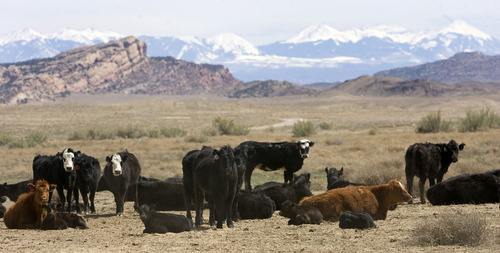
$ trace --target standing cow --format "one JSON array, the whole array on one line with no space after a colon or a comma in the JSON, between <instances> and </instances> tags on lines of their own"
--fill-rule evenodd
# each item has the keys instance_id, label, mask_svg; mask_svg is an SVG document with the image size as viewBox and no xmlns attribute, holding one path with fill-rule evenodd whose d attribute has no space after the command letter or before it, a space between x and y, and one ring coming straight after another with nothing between
<instances>
[{"instance_id":1,"label":"standing cow","mask_svg":"<svg viewBox=\"0 0 500 253\"><path fill-rule=\"evenodd\" d=\"M425 182L428 177L430 186L434 186L436 178L438 183L442 181L444 175L448 170L450 164L458 161L458 153L463 150L465 144L463 143L459 145L453 140L448 143L441 143L437 144L429 143L416 143L408 147L405 156L406 167L405 168L408 192L412 195L413 180L414 176L419 177L419 181L420 199L422 204L426 202L424 188Z\"/></svg>"},{"instance_id":2,"label":"standing cow","mask_svg":"<svg viewBox=\"0 0 500 253\"><path fill-rule=\"evenodd\" d=\"M103 179L105 180L114 196L116 205L116 215L121 216L124 208L124 202L128 199L133 199L135 211L139 209L138 200L138 183L141 171L140 163L134 155L126 150L106 157L107 164L104 169ZM128 194L131 198L127 198Z\"/></svg>"},{"instance_id":3,"label":"standing cow","mask_svg":"<svg viewBox=\"0 0 500 253\"><path fill-rule=\"evenodd\" d=\"M208 147L204 147L199 151L195 150L188 153L183 160L183 178L185 190L185 200L188 220L192 220L190 210L190 204L194 192L196 211L195 226L201 226L203 208L204 194L207 194L210 211L209 225L214 225L217 219L217 228L222 228L223 221L226 221L229 228L234 227L232 219L232 207L235 196L238 177L237 168L232 147L224 146L219 150Z\"/></svg>"},{"instance_id":4,"label":"standing cow","mask_svg":"<svg viewBox=\"0 0 500 253\"><path fill-rule=\"evenodd\" d=\"M51 184L57 185L57 192L62 203L62 208L64 208L65 200L66 200L67 206L66 211L71 212L71 202L72 194L74 190L77 176L74 167L74 158L79 155L81 151L74 152L71 148L67 148L55 155L37 155L33 161L33 183L40 179L45 179ZM64 194L64 189L67 189L67 194L66 199ZM52 197L52 192L49 193L49 203Z\"/></svg>"},{"instance_id":5,"label":"standing cow","mask_svg":"<svg viewBox=\"0 0 500 253\"><path fill-rule=\"evenodd\" d=\"M90 199L90 210L92 213L96 213L95 207L94 200L97 187L100 177L101 171L101 167L99 161L94 157L81 154L76 158L74 162L77 175L75 191L74 195L76 204L76 211L80 213L79 199L77 190L79 190L82 196L84 204L84 213L89 213L89 197Z\"/></svg>"},{"instance_id":6,"label":"standing cow","mask_svg":"<svg viewBox=\"0 0 500 253\"><path fill-rule=\"evenodd\" d=\"M245 176L245 191L252 191L251 180L251 176L253 171L256 166L263 170L270 171L277 170L281 168L285 168L284 175L284 182L287 183L293 181L293 173L301 169L305 158L309 158L309 148L313 146L314 142L305 139L294 143L292 142L284 142L274 143L247 141L242 143L236 148L242 150L245 154L246 161L244 174Z\"/></svg>"}]
</instances>

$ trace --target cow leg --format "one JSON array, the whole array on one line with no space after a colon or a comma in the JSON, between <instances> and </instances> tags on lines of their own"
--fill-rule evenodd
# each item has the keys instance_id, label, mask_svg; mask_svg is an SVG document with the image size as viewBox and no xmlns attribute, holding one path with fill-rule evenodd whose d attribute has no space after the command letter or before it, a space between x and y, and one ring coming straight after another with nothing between
<instances>
[{"instance_id":1,"label":"cow leg","mask_svg":"<svg viewBox=\"0 0 500 253\"><path fill-rule=\"evenodd\" d=\"M90 199L90 209L91 213L96 213L96 211L94 203L95 195L97 188L97 184L93 184L92 186L91 184L89 197Z\"/></svg>"},{"instance_id":2,"label":"cow leg","mask_svg":"<svg viewBox=\"0 0 500 253\"><path fill-rule=\"evenodd\" d=\"M67 193L66 199L68 206L67 205L66 210L69 214L71 211L71 202L73 191L75 189L71 188L68 188Z\"/></svg>"},{"instance_id":3,"label":"cow leg","mask_svg":"<svg viewBox=\"0 0 500 253\"><path fill-rule=\"evenodd\" d=\"M413 180L414 176L412 175L408 175L407 173L406 177L407 185L407 190L409 194L413 196L412 194ZM413 202L413 198L407 203L412 204Z\"/></svg>"},{"instance_id":4,"label":"cow leg","mask_svg":"<svg viewBox=\"0 0 500 253\"><path fill-rule=\"evenodd\" d=\"M293 180L293 172L289 171L290 170L285 170L284 173L284 183L291 183Z\"/></svg>"},{"instance_id":5,"label":"cow leg","mask_svg":"<svg viewBox=\"0 0 500 253\"><path fill-rule=\"evenodd\" d=\"M189 219L191 226L193 225L192 221L191 208L191 204L194 198L194 195L193 182L192 178L188 173L184 172L183 179L184 197L186 213L186 217Z\"/></svg>"},{"instance_id":6,"label":"cow leg","mask_svg":"<svg viewBox=\"0 0 500 253\"><path fill-rule=\"evenodd\" d=\"M116 207L116 214L117 216L121 216L123 214L124 204L126 196L126 191L122 193L118 193L114 195L115 199Z\"/></svg>"},{"instance_id":7,"label":"cow leg","mask_svg":"<svg viewBox=\"0 0 500 253\"><path fill-rule=\"evenodd\" d=\"M84 212L86 215L89 211L89 203L87 187L85 186L81 187L86 189L80 189L80 190L84 204ZM79 207L77 207L77 211L79 211ZM76 197L75 198L76 200Z\"/></svg>"},{"instance_id":8,"label":"cow leg","mask_svg":"<svg viewBox=\"0 0 500 253\"><path fill-rule=\"evenodd\" d=\"M426 202L425 198L425 194L424 190L426 178L425 177L421 177L419 181L419 185L420 195L421 204L425 204Z\"/></svg>"},{"instance_id":9,"label":"cow leg","mask_svg":"<svg viewBox=\"0 0 500 253\"><path fill-rule=\"evenodd\" d=\"M255 168L251 166L246 168L244 176L245 176L245 189L246 191L250 191L252 190L251 181L251 176L254 169Z\"/></svg>"},{"instance_id":10,"label":"cow leg","mask_svg":"<svg viewBox=\"0 0 500 253\"><path fill-rule=\"evenodd\" d=\"M75 208L77 213L81 213L80 207L79 204L79 195L78 190L79 192L79 187L74 187L73 192L75 203ZM82 193L82 199L85 199L83 192Z\"/></svg>"},{"instance_id":11,"label":"cow leg","mask_svg":"<svg viewBox=\"0 0 500 253\"><path fill-rule=\"evenodd\" d=\"M66 198L65 198L63 186L57 185L57 187L56 187L59 197L60 201L62 204L61 210L64 210L64 207Z\"/></svg>"},{"instance_id":12,"label":"cow leg","mask_svg":"<svg viewBox=\"0 0 500 253\"><path fill-rule=\"evenodd\" d=\"M200 189L196 189L194 190L195 194L195 203L196 213L195 222L195 226L199 227L201 225L202 221L203 206L204 196L203 191L200 190Z\"/></svg>"},{"instance_id":13,"label":"cow leg","mask_svg":"<svg viewBox=\"0 0 500 253\"><path fill-rule=\"evenodd\" d=\"M217 213L217 211L213 199L210 194L205 193L205 199L207 200L209 207L209 224L210 226L214 226L215 224Z\"/></svg>"},{"instance_id":14,"label":"cow leg","mask_svg":"<svg viewBox=\"0 0 500 253\"><path fill-rule=\"evenodd\" d=\"M429 178L429 185L431 186L435 185L435 179L433 178ZM438 182L440 182L439 179Z\"/></svg>"}]
</instances>

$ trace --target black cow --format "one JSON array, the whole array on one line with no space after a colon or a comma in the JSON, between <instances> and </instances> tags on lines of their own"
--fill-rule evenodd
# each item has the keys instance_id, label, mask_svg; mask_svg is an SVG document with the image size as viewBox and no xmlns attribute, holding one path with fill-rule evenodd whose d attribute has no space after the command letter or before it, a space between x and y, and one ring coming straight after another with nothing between
<instances>
[{"instance_id":1,"label":"black cow","mask_svg":"<svg viewBox=\"0 0 500 253\"><path fill-rule=\"evenodd\" d=\"M240 144L237 148L242 150L245 154L246 161L244 174L245 176L245 190L250 191L252 190L251 181L251 176L255 167L259 165L259 169L271 171L284 168L284 182L287 183L293 181L293 173L301 169L305 158L309 158L309 148L313 146L314 142L307 140L302 140L295 143L291 142L268 143L264 142L247 141Z\"/></svg>"},{"instance_id":2,"label":"black cow","mask_svg":"<svg viewBox=\"0 0 500 253\"><path fill-rule=\"evenodd\" d=\"M335 168L331 168L329 169L328 167L324 169L327 175L327 190L338 188L342 188L351 185L358 186L367 185L365 184L348 182L350 181L340 179L340 176L343 175L344 170L343 166L339 171Z\"/></svg>"},{"instance_id":3,"label":"black cow","mask_svg":"<svg viewBox=\"0 0 500 253\"><path fill-rule=\"evenodd\" d=\"M280 210L279 215L290 218L288 225L314 224L320 224L323 219L321 212L315 207L307 205L300 205L289 200L283 202L281 212Z\"/></svg>"},{"instance_id":4,"label":"black cow","mask_svg":"<svg viewBox=\"0 0 500 253\"><path fill-rule=\"evenodd\" d=\"M116 205L116 215L121 216L123 212L124 202L128 199L133 199L134 203L134 209L138 210L139 207L138 202L138 183L141 171L140 163L134 155L126 150L106 157L107 164L104 169L103 179L105 180L114 196Z\"/></svg>"},{"instance_id":5,"label":"black cow","mask_svg":"<svg viewBox=\"0 0 500 253\"><path fill-rule=\"evenodd\" d=\"M84 218L76 214L72 213L57 212L55 208L49 206L50 210L40 226L42 230L60 230L70 228L84 229L88 229Z\"/></svg>"},{"instance_id":6,"label":"black cow","mask_svg":"<svg viewBox=\"0 0 500 253\"><path fill-rule=\"evenodd\" d=\"M6 207L2 204L6 201L6 197L5 196L1 196L0 199L0 218L3 218L5 211L6 213Z\"/></svg>"},{"instance_id":7,"label":"black cow","mask_svg":"<svg viewBox=\"0 0 500 253\"><path fill-rule=\"evenodd\" d=\"M13 184L9 184L5 183L1 185L0 186L0 196L7 196L12 202L16 202L19 195L26 193L30 191L30 189L27 185L29 184L27 183L33 183L33 182L34 181L31 179L23 181Z\"/></svg>"},{"instance_id":8,"label":"black cow","mask_svg":"<svg viewBox=\"0 0 500 253\"><path fill-rule=\"evenodd\" d=\"M405 169L407 184L407 189L409 194L412 194L413 181L414 175L420 178L419 182L420 198L422 204L426 202L424 188L425 182L428 177L430 186L434 186L436 178L438 183L442 181L444 175L448 170L450 164L458 161L458 152L464 149L465 144L463 143L459 145L453 140L448 143L441 143L437 144L429 143L416 143L408 147L405 156L405 160L406 164Z\"/></svg>"},{"instance_id":9,"label":"black cow","mask_svg":"<svg viewBox=\"0 0 500 253\"><path fill-rule=\"evenodd\" d=\"M343 229L359 229L376 228L376 226L373 219L369 214L365 212L360 213L350 212L352 211L347 211L343 213L342 213L339 218L339 227Z\"/></svg>"},{"instance_id":10,"label":"black cow","mask_svg":"<svg viewBox=\"0 0 500 253\"><path fill-rule=\"evenodd\" d=\"M138 202L140 206L144 205L148 205L150 206L155 205L155 210L162 211L169 211L173 210L178 211L185 210L185 203L184 190L182 178L169 178L164 181L139 180L138 189Z\"/></svg>"},{"instance_id":11,"label":"black cow","mask_svg":"<svg viewBox=\"0 0 500 253\"><path fill-rule=\"evenodd\" d=\"M139 210L140 214L140 218L145 226L143 233L165 233L170 232L177 233L191 230L191 224L189 219L182 215L173 214L167 213L159 213L155 211L155 206L141 205Z\"/></svg>"},{"instance_id":12,"label":"black cow","mask_svg":"<svg viewBox=\"0 0 500 253\"><path fill-rule=\"evenodd\" d=\"M428 199L431 204L436 205L468 204L496 203L500 201L499 197L500 183L500 170L499 170L489 172L476 174L465 174L453 177L436 184L428 189L426 194Z\"/></svg>"},{"instance_id":13,"label":"black cow","mask_svg":"<svg viewBox=\"0 0 500 253\"><path fill-rule=\"evenodd\" d=\"M74 158L79 155L80 151L75 152L71 148L67 148L55 155L36 155L33 161L33 183L40 179L45 179L50 184L55 184L60 199L62 203L62 208L64 208L65 200L67 204L66 211L71 212L71 202L72 194L74 190L77 176L74 167ZM64 189L67 189L67 194L66 199L64 193ZM49 203L52 197L52 190L49 196Z\"/></svg>"},{"instance_id":14,"label":"black cow","mask_svg":"<svg viewBox=\"0 0 500 253\"><path fill-rule=\"evenodd\" d=\"M273 214L276 209L276 206L273 200L261 193L242 191L240 191L239 196L237 208L241 219L264 219L271 218Z\"/></svg>"},{"instance_id":15,"label":"black cow","mask_svg":"<svg viewBox=\"0 0 500 253\"><path fill-rule=\"evenodd\" d=\"M84 213L89 213L89 197L90 199L90 210L93 214L96 212L95 208L94 199L101 173L101 167L99 161L95 158L84 154L80 154L79 156L75 158L74 164L77 175L75 191L74 195L76 204L76 211L80 214L79 197L77 190L78 188L83 198L84 206Z\"/></svg>"},{"instance_id":16,"label":"black cow","mask_svg":"<svg viewBox=\"0 0 500 253\"><path fill-rule=\"evenodd\" d=\"M268 182L261 185L256 186L253 192L259 192L269 197L274 201L276 206L276 210L281 210L281 204L287 200L297 203L304 197L313 195L310 189L310 173L304 173L296 177L294 174L294 179L291 184L286 183Z\"/></svg>"},{"instance_id":17,"label":"black cow","mask_svg":"<svg viewBox=\"0 0 500 253\"><path fill-rule=\"evenodd\" d=\"M208 195L207 197L210 209L210 215L209 224L214 225L217 219L217 228L222 228L223 221L226 221L228 227L234 227L232 219L232 207L236 191L238 176L237 168L232 147L224 146L219 150L208 147L204 147L199 151L195 150L187 153L183 160L183 179L185 191L187 218L192 220L190 212L190 204L194 192L196 211L195 226L201 226L203 208L204 194Z\"/></svg>"}]
</instances>

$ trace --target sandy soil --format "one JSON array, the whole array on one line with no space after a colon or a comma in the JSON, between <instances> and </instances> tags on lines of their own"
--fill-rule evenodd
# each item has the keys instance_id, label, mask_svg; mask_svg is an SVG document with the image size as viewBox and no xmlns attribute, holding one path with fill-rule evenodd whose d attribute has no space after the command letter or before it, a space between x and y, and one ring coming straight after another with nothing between
<instances>
[{"instance_id":1,"label":"sandy soil","mask_svg":"<svg viewBox=\"0 0 500 253\"><path fill-rule=\"evenodd\" d=\"M387 220L375 221L378 228L367 230L343 230L338 227L338 222L324 222L320 225L288 226L286 218L279 216L278 211L270 219L258 220L244 220L235 224L234 228L215 229L204 223L201 228L189 232L160 234L142 234L144 227L137 213L133 213L132 202L126 202L124 215L120 217L114 216L115 206L111 192L98 192L96 198L97 214L87 215L85 217L89 230L70 229L57 231L23 230L7 229L4 223L0 221L0 252L158 252L162 251L173 252L201 251L220 252L343 252L393 252L397 251L414 252L500 252L500 212L498 204L443 206L432 206L428 204L402 204L395 210L389 212ZM412 239L412 233L419 223L442 214L457 213L476 213L482 213L488 222L488 235L492 236L478 247L450 246L442 246L434 247L417 245ZM209 210L205 210L206 216Z\"/></svg>"}]
</instances>

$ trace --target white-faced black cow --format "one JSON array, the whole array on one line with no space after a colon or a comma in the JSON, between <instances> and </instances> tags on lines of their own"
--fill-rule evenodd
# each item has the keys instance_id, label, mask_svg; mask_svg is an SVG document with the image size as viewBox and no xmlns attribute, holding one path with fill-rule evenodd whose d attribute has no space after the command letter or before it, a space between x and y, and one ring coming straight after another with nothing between
<instances>
[{"instance_id":1,"label":"white-faced black cow","mask_svg":"<svg viewBox=\"0 0 500 253\"><path fill-rule=\"evenodd\" d=\"M500 170L496 170L488 172L476 174L465 174L453 177L436 184L428 189L426 193L427 198L432 205L470 204L496 203L500 201L499 197L500 183Z\"/></svg>"},{"instance_id":2,"label":"white-faced black cow","mask_svg":"<svg viewBox=\"0 0 500 253\"><path fill-rule=\"evenodd\" d=\"M87 213L89 212L89 197L90 199L90 210L93 214L96 212L95 208L94 199L101 173L101 167L99 161L95 158L84 154L80 154L79 156L75 158L74 164L77 175L75 191L74 195L76 204L76 211L80 213L79 199L77 190L78 188L83 198L84 206L84 212Z\"/></svg>"},{"instance_id":3,"label":"white-faced black cow","mask_svg":"<svg viewBox=\"0 0 500 253\"><path fill-rule=\"evenodd\" d=\"M406 166L405 169L408 193L412 194L413 180L414 176L419 177L419 186L421 203L426 203L424 188L425 182L428 177L430 186L434 186L436 178L438 183L442 181L444 175L448 170L450 164L458 161L458 152L464 149L465 144L463 143L459 145L453 140L448 143L441 143L437 144L429 143L416 143L409 146L406 152L405 157Z\"/></svg>"},{"instance_id":4,"label":"white-faced black cow","mask_svg":"<svg viewBox=\"0 0 500 253\"><path fill-rule=\"evenodd\" d=\"M195 226L201 226L204 196L206 193L210 209L210 215L209 224L214 225L217 219L217 228L222 228L223 221L226 221L229 228L233 227L232 212L233 203L235 196L238 177L237 167L235 161L233 149L226 145L219 150L204 146L201 150L194 150L187 153L183 160L183 180L185 191L185 200L188 220L192 220L190 210L190 204L194 194L196 210Z\"/></svg>"},{"instance_id":5,"label":"white-faced black cow","mask_svg":"<svg viewBox=\"0 0 500 253\"><path fill-rule=\"evenodd\" d=\"M33 183L40 179L45 179L48 183L57 185L57 191L63 207L64 209L65 199L67 204L66 211L71 212L71 200L76 181L76 172L74 169L74 157L79 155L80 151L75 152L71 148L67 148L55 155L37 155L33 161ZM67 194L66 199L64 193L64 189L67 189ZM49 203L52 196L52 190L49 196Z\"/></svg>"},{"instance_id":6,"label":"white-faced black cow","mask_svg":"<svg viewBox=\"0 0 500 253\"><path fill-rule=\"evenodd\" d=\"M114 196L116 205L116 215L121 216L123 212L124 202L128 199L133 199L134 203L134 209L139 210L138 199L138 183L141 171L140 163L134 155L126 150L106 157L107 164L104 169L104 173L103 178L107 183Z\"/></svg>"},{"instance_id":7,"label":"white-faced black cow","mask_svg":"<svg viewBox=\"0 0 500 253\"><path fill-rule=\"evenodd\" d=\"M297 142L284 142L274 143L247 141L242 143L236 148L242 150L245 154L246 159L245 168L245 190L250 191L252 190L251 183L251 176L253 171L256 166L263 170L270 171L284 168L284 182L287 183L293 181L293 173L301 169L305 158L309 158L309 148L313 146L314 142L307 140L301 140Z\"/></svg>"}]
</instances>

